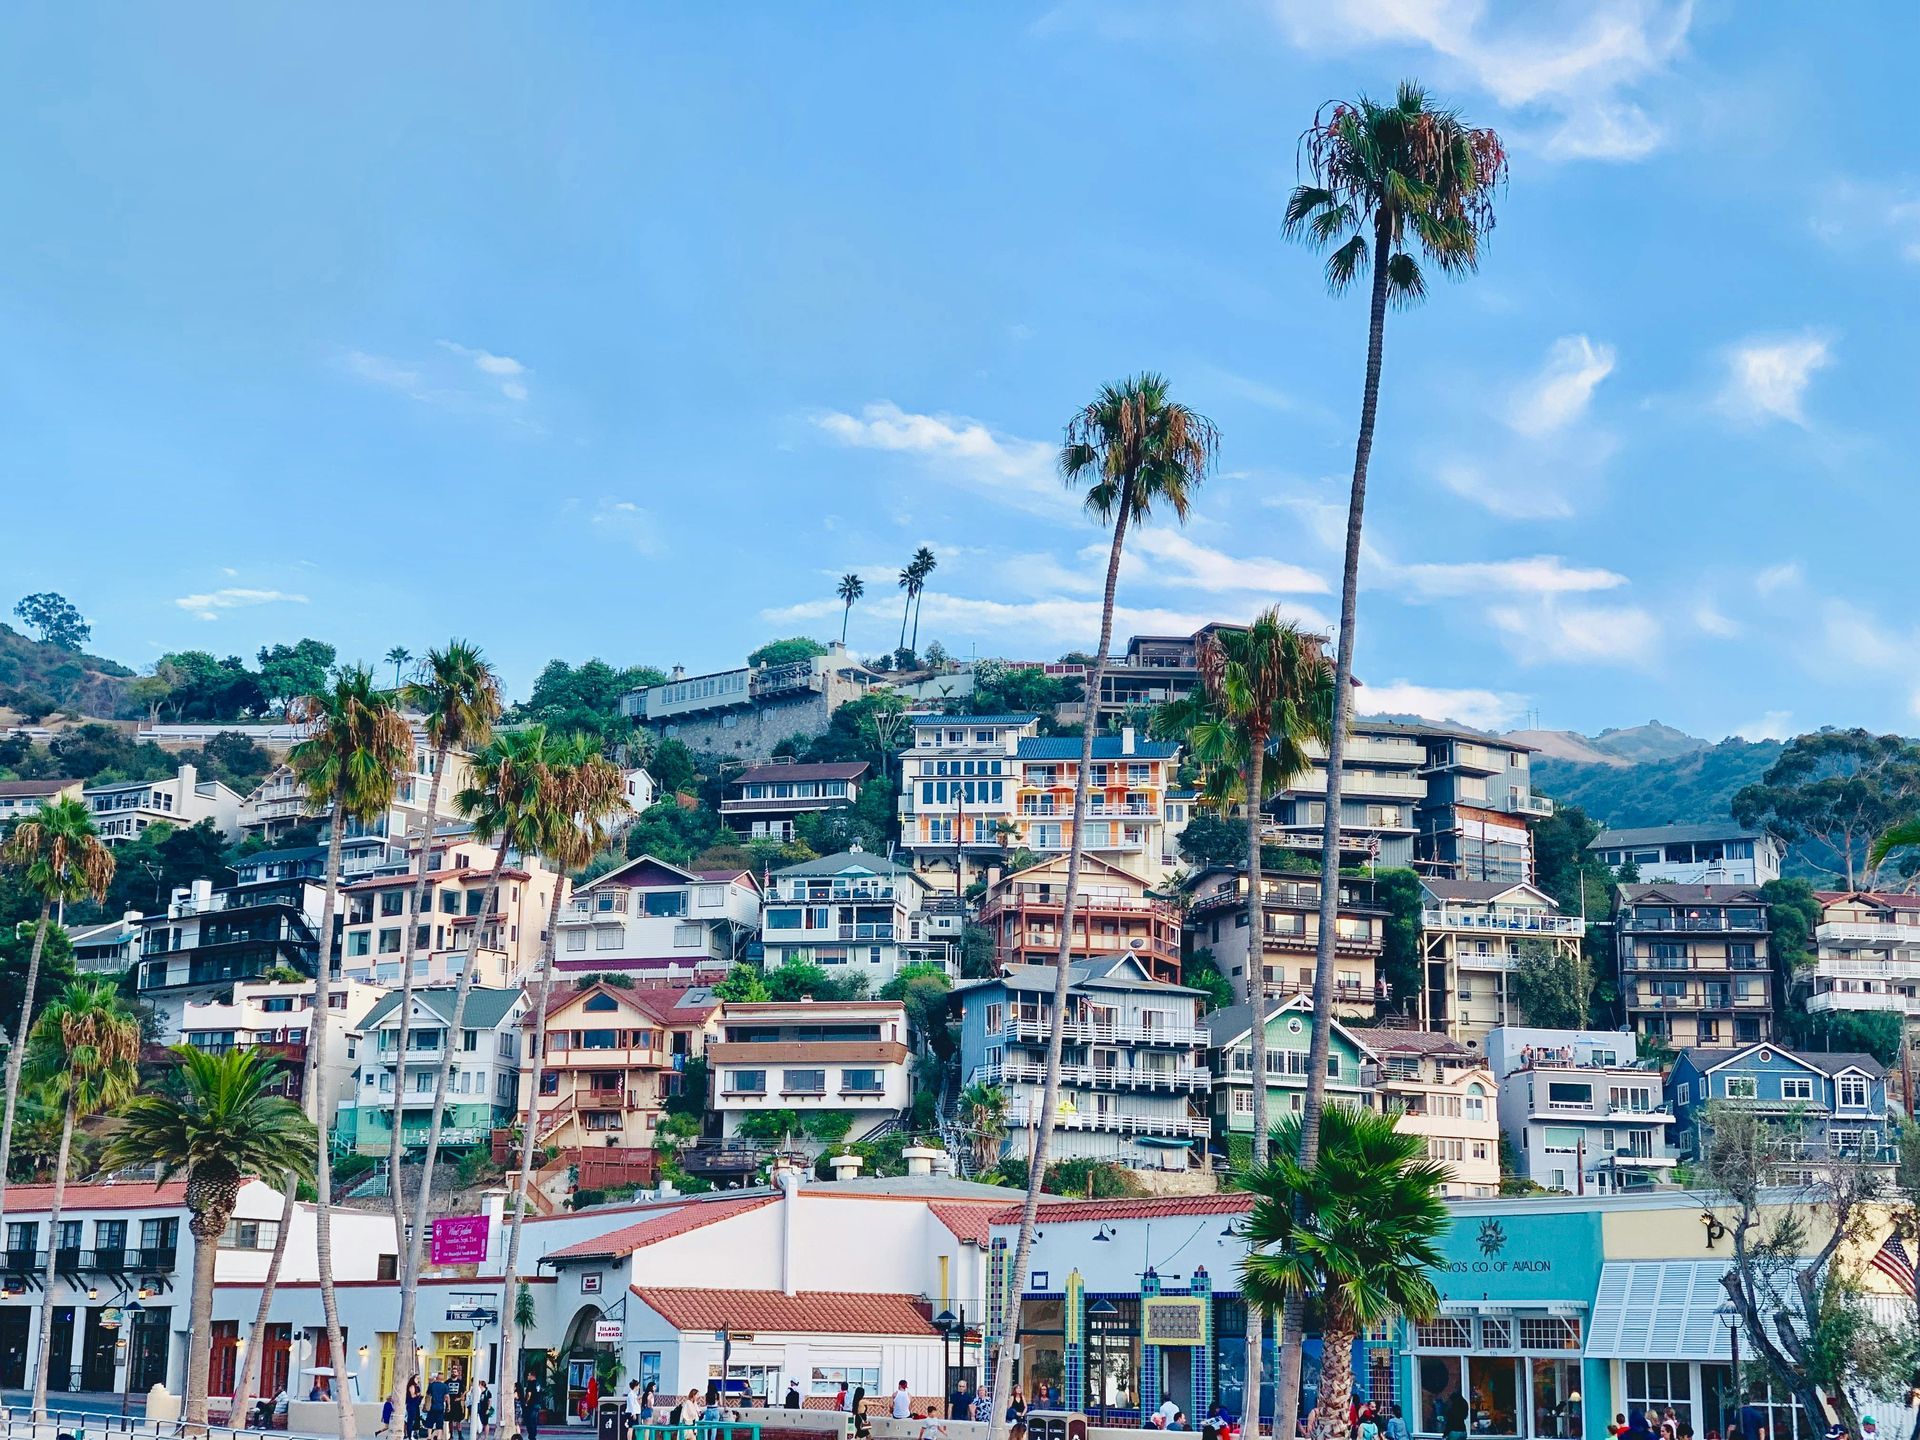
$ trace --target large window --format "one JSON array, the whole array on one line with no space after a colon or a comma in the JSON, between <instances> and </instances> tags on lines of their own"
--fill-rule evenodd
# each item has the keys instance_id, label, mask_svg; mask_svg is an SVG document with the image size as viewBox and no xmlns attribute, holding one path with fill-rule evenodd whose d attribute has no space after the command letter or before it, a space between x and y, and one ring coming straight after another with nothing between
<instances>
[{"instance_id":1,"label":"large window","mask_svg":"<svg viewBox=\"0 0 1920 1440\"><path fill-rule=\"evenodd\" d=\"M278 1221L267 1221L235 1218L230 1221L219 1242L219 1248L259 1250L270 1250L274 1248L278 1234Z\"/></svg>"},{"instance_id":2,"label":"large window","mask_svg":"<svg viewBox=\"0 0 1920 1440\"><path fill-rule=\"evenodd\" d=\"M1686 1362L1630 1361L1625 1364L1627 1405L1630 1411L1663 1410L1671 1404L1681 1416L1692 1420L1691 1366Z\"/></svg>"},{"instance_id":3,"label":"large window","mask_svg":"<svg viewBox=\"0 0 1920 1440\"><path fill-rule=\"evenodd\" d=\"M1838 1082L1838 1092L1839 1106L1847 1108L1866 1108L1868 1104L1868 1083L1864 1077L1856 1076L1842 1076Z\"/></svg>"},{"instance_id":4,"label":"large window","mask_svg":"<svg viewBox=\"0 0 1920 1440\"><path fill-rule=\"evenodd\" d=\"M727 1071L724 1093L736 1095L757 1095L764 1094L766 1089L766 1070L741 1070Z\"/></svg>"},{"instance_id":5,"label":"large window","mask_svg":"<svg viewBox=\"0 0 1920 1440\"><path fill-rule=\"evenodd\" d=\"M826 1083L824 1069L785 1069L782 1073L782 1094L824 1094Z\"/></svg>"},{"instance_id":6,"label":"large window","mask_svg":"<svg viewBox=\"0 0 1920 1440\"><path fill-rule=\"evenodd\" d=\"M1580 1403L1571 1397L1581 1394L1580 1363L1578 1359L1563 1360L1534 1360L1530 1362L1532 1415L1532 1432L1535 1437L1553 1437L1558 1440L1581 1435Z\"/></svg>"}]
</instances>

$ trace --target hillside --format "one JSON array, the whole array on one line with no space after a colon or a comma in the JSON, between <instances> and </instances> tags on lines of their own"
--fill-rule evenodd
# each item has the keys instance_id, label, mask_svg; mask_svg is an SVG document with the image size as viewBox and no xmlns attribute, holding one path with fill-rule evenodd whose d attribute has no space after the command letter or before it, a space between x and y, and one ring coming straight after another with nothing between
<instances>
[{"instance_id":1,"label":"hillside","mask_svg":"<svg viewBox=\"0 0 1920 1440\"><path fill-rule=\"evenodd\" d=\"M1628 768L1634 761L1599 750L1587 737L1573 731L1563 730L1530 729L1507 732L1504 738L1532 747L1537 753L1534 763L1536 768L1547 759L1569 762L1573 764L1620 768Z\"/></svg>"},{"instance_id":2,"label":"hillside","mask_svg":"<svg viewBox=\"0 0 1920 1440\"><path fill-rule=\"evenodd\" d=\"M1593 747L1606 754L1635 763L1681 758L1709 747L1710 742L1663 724L1655 719L1642 726L1608 729L1591 738Z\"/></svg>"},{"instance_id":3,"label":"hillside","mask_svg":"<svg viewBox=\"0 0 1920 1440\"><path fill-rule=\"evenodd\" d=\"M1730 738L1713 745L1699 741L1688 753L1621 766L1616 756L1594 763L1569 762L1545 753L1534 758L1532 780L1537 789L1560 803L1578 805L1593 819L1612 828L1723 820L1729 818L1731 796L1744 786L1758 781L1784 748L1778 741L1750 742Z\"/></svg>"},{"instance_id":4,"label":"hillside","mask_svg":"<svg viewBox=\"0 0 1920 1440\"><path fill-rule=\"evenodd\" d=\"M76 709L89 715L113 717L126 711L126 683L136 672L103 657L67 650L32 639L4 623L0 623L0 701L19 711Z\"/></svg>"}]
</instances>

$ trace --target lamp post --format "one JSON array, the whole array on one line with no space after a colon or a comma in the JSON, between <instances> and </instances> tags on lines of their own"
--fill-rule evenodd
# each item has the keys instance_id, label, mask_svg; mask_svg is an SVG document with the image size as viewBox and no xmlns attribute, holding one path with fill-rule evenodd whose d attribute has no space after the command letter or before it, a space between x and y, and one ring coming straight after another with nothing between
<instances>
[{"instance_id":1,"label":"lamp post","mask_svg":"<svg viewBox=\"0 0 1920 1440\"><path fill-rule=\"evenodd\" d=\"M942 1309L933 1319L933 1324L941 1333L943 1344L943 1393L951 1393L953 1364L951 1353L951 1343L954 1331L959 1323L958 1317L951 1311Z\"/></svg>"},{"instance_id":2,"label":"lamp post","mask_svg":"<svg viewBox=\"0 0 1920 1440\"><path fill-rule=\"evenodd\" d=\"M1714 1312L1717 1319L1727 1326L1729 1333L1733 1396L1733 1408L1731 1417L1721 1417L1725 1427L1723 1433L1731 1437L1740 1410L1741 1400L1739 1336L1740 1313L1738 1308L1729 1300L1721 1303Z\"/></svg>"}]
</instances>

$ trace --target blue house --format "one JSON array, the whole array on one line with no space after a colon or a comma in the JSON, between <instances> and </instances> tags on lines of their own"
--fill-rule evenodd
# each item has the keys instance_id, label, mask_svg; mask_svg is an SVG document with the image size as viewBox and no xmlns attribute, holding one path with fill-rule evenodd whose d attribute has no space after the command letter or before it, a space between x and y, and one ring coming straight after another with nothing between
<instances>
[{"instance_id":1,"label":"blue house","mask_svg":"<svg viewBox=\"0 0 1920 1440\"><path fill-rule=\"evenodd\" d=\"M1893 1160L1885 1068L1868 1053L1816 1053L1795 1051L1768 1041L1729 1049L1690 1048L1682 1051L1666 1078L1667 1096L1676 1116L1675 1143L1685 1159L1699 1159L1707 1105L1717 1103L1752 1109L1782 1126L1785 1162L1782 1181L1811 1179L1815 1162L1836 1158L1862 1158L1891 1166Z\"/></svg>"}]
</instances>

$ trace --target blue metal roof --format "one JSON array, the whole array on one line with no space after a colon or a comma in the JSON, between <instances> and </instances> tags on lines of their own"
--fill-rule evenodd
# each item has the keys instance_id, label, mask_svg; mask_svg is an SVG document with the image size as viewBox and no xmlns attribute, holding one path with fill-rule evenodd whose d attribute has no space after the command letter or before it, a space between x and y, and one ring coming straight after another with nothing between
<instances>
[{"instance_id":1,"label":"blue metal roof","mask_svg":"<svg viewBox=\"0 0 1920 1440\"><path fill-rule=\"evenodd\" d=\"M916 727L926 726L1007 725L1020 725L1033 722L1039 717L1031 713L1017 714L970 715L942 715L914 717L911 723Z\"/></svg>"},{"instance_id":2,"label":"blue metal roof","mask_svg":"<svg viewBox=\"0 0 1920 1440\"><path fill-rule=\"evenodd\" d=\"M1143 760L1172 758L1177 752L1177 745L1166 742L1137 740L1131 752L1122 752L1123 740L1117 736L1096 736L1092 755L1097 760L1136 759ZM1044 738L1036 737L1019 740L1017 757L1024 760L1079 760L1083 740L1077 737Z\"/></svg>"}]
</instances>

